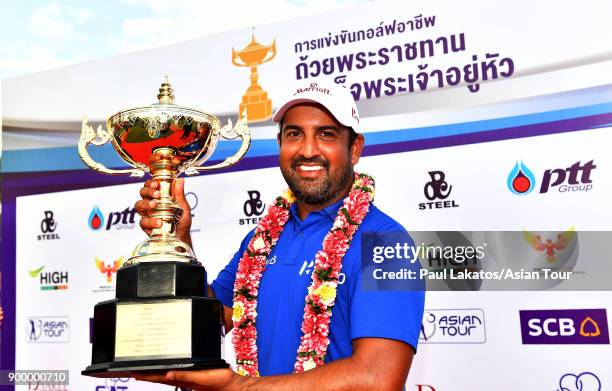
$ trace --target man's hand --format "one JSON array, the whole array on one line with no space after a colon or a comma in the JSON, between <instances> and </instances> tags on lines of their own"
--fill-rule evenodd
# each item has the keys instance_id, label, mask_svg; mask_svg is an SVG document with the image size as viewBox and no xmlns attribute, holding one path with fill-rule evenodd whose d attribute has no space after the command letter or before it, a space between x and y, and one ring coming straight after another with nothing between
<instances>
[{"instance_id":1,"label":"man's hand","mask_svg":"<svg viewBox=\"0 0 612 391\"><path fill-rule=\"evenodd\" d=\"M241 376L229 369L212 369L208 370L188 371L171 371L164 374L135 374L134 379L139 380L167 384L172 386L181 387L198 391L201 390L211 391L218 390L229 390L238 389L237 383L240 381Z\"/></svg>"},{"instance_id":2,"label":"man's hand","mask_svg":"<svg viewBox=\"0 0 612 391\"><path fill-rule=\"evenodd\" d=\"M372 390L389 391L399 391L404 387L414 354L412 347L404 342L381 338L358 338L353 341L353 353L351 357L340 359L311 370L297 374L279 375L254 378L241 376L228 369L181 371L171 371L165 374L136 374L135 379L162 383L197 390L297 391L324 390L368 391Z\"/></svg>"},{"instance_id":3,"label":"man's hand","mask_svg":"<svg viewBox=\"0 0 612 391\"><path fill-rule=\"evenodd\" d=\"M160 228L162 224L161 219L151 218L150 215L157 204L160 197L159 184L157 181L151 179L146 181L140 191L140 195L142 199L135 203L135 208L138 214L141 216L140 225L144 232L151 236L152 229ZM176 234L178 238L191 246L190 228L191 226L191 210L184 193L184 179L177 179L174 184L174 189L173 193L176 201L183 211L182 215L177 223L176 230Z\"/></svg>"}]
</instances>

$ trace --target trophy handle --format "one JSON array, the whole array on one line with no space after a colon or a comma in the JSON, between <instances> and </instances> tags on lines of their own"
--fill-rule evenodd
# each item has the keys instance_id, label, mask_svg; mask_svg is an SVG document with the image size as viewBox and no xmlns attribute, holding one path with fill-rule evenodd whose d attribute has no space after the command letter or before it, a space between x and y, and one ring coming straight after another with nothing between
<instances>
[{"instance_id":1,"label":"trophy handle","mask_svg":"<svg viewBox=\"0 0 612 391\"><path fill-rule=\"evenodd\" d=\"M274 40L270 47L269 48L269 53L271 53L271 56L265 59L260 63L262 64L270 61L275 57L276 53L276 51L275 38Z\"/></svg>"},{"instance_id":2,"label":"trophy handle","mask_svg":"<svg viewBox=\"0 0 612 391\"><path fill-rule=\"evenodd\" d=\"M244 109L241 118L237 121L236 125L232 127L232 123L231 119L228 119L228 123L219 130L220 136L227 140L231 140L240 137L242 141L240 148L234 155L227 158L221 163L210 166L193 166L187 167L184 171L186 175L196 175L200 172L223 168L233 165L242 159L250 147L251 141L251 136L248 128L246 115L247 113L246 109Z\"/></svg>"},{"instance_id":3,"label":"trophy handle","mask_svg":"<svg viewBox=\"0 0 612 391\"><path fill-rule=\"evenodd\" d=\"M78 152L81 159L85 164L94 170L103 173L112 175L129 174L133 177L143 177L146 171L142 168L124 169L110 169L92 159L87 150L87 145L92 144L97 146L105 144L110 140L110 133L108 130L104 130L100 124L96 131L87 123L87 119L83 119L81 135L78 144ZM96 136L100 138L96 141Z\"/></svg>"}]
</instances>

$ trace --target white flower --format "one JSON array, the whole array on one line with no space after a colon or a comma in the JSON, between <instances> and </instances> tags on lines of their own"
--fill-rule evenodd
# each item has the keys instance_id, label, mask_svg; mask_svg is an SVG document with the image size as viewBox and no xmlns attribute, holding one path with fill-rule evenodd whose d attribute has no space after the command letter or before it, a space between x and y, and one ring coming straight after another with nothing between
<instances>
[{"instance_id":1,"label":"white flower","mask_svg":"<svg viewBox=\"0 0 612 391\"><path fill-rule=\"evenodd\" d=\"M254 251L258 251L264 248L265 247L265 243L263 239L261 237L257 237L253 244Z\"/></svg>"},{"instance_id":2,"label":"white flower","mask_svg":"<svg viewBox=\"0 0 612 391\"><path fill-rule=\"evenodd\" d=\"M316 365L312 357L307 360L308 361L303 362L302 366L304 371L305 372L310 370L316 368Z\"/></svg>"}]
</instances>

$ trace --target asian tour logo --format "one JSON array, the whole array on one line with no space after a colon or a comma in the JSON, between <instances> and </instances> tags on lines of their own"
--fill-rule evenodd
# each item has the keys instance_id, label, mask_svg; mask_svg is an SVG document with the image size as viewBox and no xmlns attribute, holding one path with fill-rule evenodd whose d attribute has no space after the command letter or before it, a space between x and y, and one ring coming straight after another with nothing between
<instances>
[{"instance_id":1,"label":"asian tour logo","mask_svg":"<svg viewBox=\"0 0 612 391\"><path fill-rule=\"evenodd\" d=\"M28 270L28 274L33 278L39 278L40 290L46 291L55 290L67 290L69 286L68 283L68 271L42 271L46 268L44 265L34 270Z\"/></svg>"},{"instance_id":2,"label":"asian tour logo","mask_svg":"<svg viewBox=\"0 0 612 391\"><path fill-rule=\"evenodd\" d=\"M419 339L419 343L424 344L450 344L463 343L474 344L486 342L486 335L484 313L482 309L434 309L432 310L425 310L421 327Z\"/></svg>"},{"instance_id":3,"label":"asian tour logo","mask_svg":"<svg viewBox=\"0 0 612 391\"><path fill-rule=\"evenodd\" d=\"M543 174L539 191L540 194L548 193L551 190L556 190L561 193L576 192L585 192L590 191L593 187L591 176L593 170L597 168L593 160L591 160L583 164L579 161L566 168L546 169ZM536 180L532 171L521 161L516 163L507 178L507 187L513 194L520 195L525 195L531 193L534 189L536 185Z\"/></svg>"},{"instance_id":4,"label":"asian tour logo","mask_svg":"<svg viewBox=\"0 0 612 391\"><path fill-rule=\"evenodd\" d=\"M91 230L98 231L104 228L107 232L112 229L118 230L131 229L135 228L135 218L136 212L135 208L126 207L123 211L111 211L106 217L97 205L95 205L91 212L88 219L88 225Z\"/></svg>"},{"instance_id":5,"label":"asian tour logo","mask_svg":"<svg viewBox=\"0 0 612 391\"><path fill-rule=\"evenodd\" d=\"M519 310L522 339L523 344L609 344L609 336L606 309L556 309L552 310Z\"/></svg>"},{"instance_id":6,"label":"asian tour logo","mask_svg":"<svg viewBox=\"0 0 612 391\"><path fill-rule=\"evenodd\" d=\"M26 320L26 341L28 342L43 343L56 342L65 343L70 341L70 322L68 317L28 317Z\"/></svg>"}]
</instances>

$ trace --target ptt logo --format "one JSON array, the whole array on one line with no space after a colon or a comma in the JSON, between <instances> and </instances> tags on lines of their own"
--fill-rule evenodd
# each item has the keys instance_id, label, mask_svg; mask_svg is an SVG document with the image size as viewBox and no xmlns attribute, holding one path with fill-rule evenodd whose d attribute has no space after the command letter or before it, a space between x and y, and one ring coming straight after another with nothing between
<instances>
[{"instance_id":1,"label":"ptt logo","mask_svg":"<svg viewBox=\"0 0 612 391\"><path fill-rule=\"evenodd\" d=\"M40 343L56 342L65 343L70 341L70 322L68 317L28 317L26 320L26 341Z\"/></svg>"},{"instance_id":2,"label":"ptt logo","mask_svg":"<svg viewBox=\"0 0 612 391\"><path fill-rule=\"evenodd\" d=\"M88 225L91 230L98 231L104 229L108 231L112 229L118 230L129 229L133 229L135 226L135 216L136 212L135 208L126 207L123 211L110 212L106 218L103 213L97 205L95 205L91 212L88 219Z\"/></svg>"},{"instance_id":3,"label":"ptt logo","mask_svg":"<svg viewBox=\"0 0 612 391\"><path fill-rule=\"evenodd\" d=\"M565 309L561 310L519 310L522 340L523 344L609 344L609 336L606 309Z\"/></svg>"},{"instance_id":4,"label":"ptt logo","mask_svg":"<svg viewBox=\"0 0 612 391\"><path fill-rule=\"evenodd\" d=\"M100 385L96 386L96 391L123 391L128 390L128 384L131 378L107 378L104 385Z\"/></svg>"},{"instance_id":5,"label":"ptt logo","mask_svg":"<svg viewBox=\"0 0 612 391\"><path fill-rule=\"evenodd\" d=\"M69 286L68 283L68 271L44 271L45 267L44 265L34 270L28 270L28 274L33 278L39 278L40 290L46 291L55 290L67 290Z\"/></svg>"},{"instance_id":6,"label":"ptt logo","mask_svg":"<svg viewBox=\"0 0 612 391\"><path fill-rule=\"evenodd\" d=\"M419 339L419 343L425 344L482 343L486 343L486 335L484 313L482 309L434 309L432 310L425 310L423 317Z\"/></svg>"},{"instance_id":7,"label":"ptt logo","mask_svg":"<svg viewBox=\"0 0 612 391\"><path fill-rule=\"evenodd\" d=\"M566 168L547 169L543 174L539 191L540 194L547 193L552 190L562 193L582 191L583 192L590 191L593 187L591 176L592 171L598 167L591 160L583 164L579 161ZM520 195L525 195L532 192L536 186L536 179L532 171L522 161L516 163L507 178L507 187L513 194Z\"/></svg>"}]
</instances>

